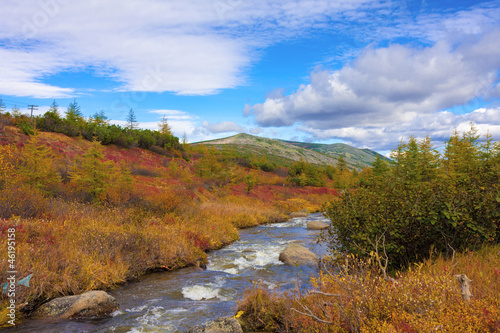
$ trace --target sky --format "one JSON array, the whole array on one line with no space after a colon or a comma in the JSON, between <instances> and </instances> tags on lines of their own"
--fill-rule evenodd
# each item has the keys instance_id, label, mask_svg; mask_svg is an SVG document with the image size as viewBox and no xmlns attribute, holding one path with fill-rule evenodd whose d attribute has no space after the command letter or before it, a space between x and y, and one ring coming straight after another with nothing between
<instances>
[{"instance_id":1,"label":"sky","mask_svg":"<svg viewBox=\"0 0 500 333\"><path fill-rule=\"evenodd\" d=\"M448 139L454 130L466 131L473 120L482 135L489 131L497 141L500 136L500 1L432 0L254 0L126 0L25 0L0 2L0 97L9 110L15 105L28 114L27 105L38 105L38 113L44 113L55 100L63 114L69 103L76 100L86 118L102 110L112 123L124 125L129 111L133 110L142 128L155 129L164 115L177 136L193 142L230 136L241 132L266 137L308 142L329 143L339 142L386 153L411 136L422 138L428 135L438 144Z\"/></svg>"}]
</instances>

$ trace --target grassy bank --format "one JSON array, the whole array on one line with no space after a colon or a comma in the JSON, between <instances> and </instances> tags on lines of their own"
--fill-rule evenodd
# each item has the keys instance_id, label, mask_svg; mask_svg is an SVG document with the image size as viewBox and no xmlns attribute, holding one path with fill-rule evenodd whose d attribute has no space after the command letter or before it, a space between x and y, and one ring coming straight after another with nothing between
<instances>
[{"instance_id":1,"label":"grassy bank","mask_svg":"<svg viewBox=\"0 0 500 333\"><path fill-rule=\"evenodd\" d=\"M238 239L238 229L266 223L286 220L291 212L305 209L310 212L319 210L323 202L332 198L336 192L326 188L300 188L286 185L286 176L242 167L218 157L215 152L192 151L187 159L179 158L181 152L163 155L140 149L126 149L115 146L102 146L98 143L53 133L41 133L33 139L11 129L10 142L0 146L0 237L6 241L10 229L15 228L15 267L17 279L33 274L29 287L17 286L15 298L18 311L16 319L21 320L48 299L60 296L77 294L94 289L110 289L151 271L168 270L205 263L207 251L219 248ZM6 256L0 262L0 281L7 281L9 263ZM9 299L6 294L0 293L0 318L4 321ZM93 161L89 173L98 170L91 183L85 173L86 162ZM34 165L44 166L37 173ZM247 180L250 174L252 178L251 188Z\"/></svg>"},{"instance_id":2,"label":"grassy bank","mask_svg":"<svg viewBox=\"0 0 500 333\"><path fill-rule=\"evenodd\" d=\"M250 291L239 304L239 311L244 311L241 320L249 330L264 330L276 332L469 332L498 332L500 328L500 246L490 246L477 251L458 254L452 259L434 257L396 274L395 280L387 280L382 277L374 260L362 261L352 256L342 259L340 263L325 270L321 276L314 281L315 289L306 294L290 294L283 296L274 295L261 286ZM471 291L473 295L470 301L463 300L461 286L454 275L465 274L472 280Z\"/></svg>"}]
</instances>

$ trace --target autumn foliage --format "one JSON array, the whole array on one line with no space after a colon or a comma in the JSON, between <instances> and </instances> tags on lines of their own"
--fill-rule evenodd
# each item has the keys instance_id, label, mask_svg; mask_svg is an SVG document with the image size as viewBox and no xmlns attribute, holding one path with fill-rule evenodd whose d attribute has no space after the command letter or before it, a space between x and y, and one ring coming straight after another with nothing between
<instances>
[{"instance_id":1,"label":"autumn foliage","mask_svg":"<svg viewBox=\"0 0 500 333\"><path fill-rule=\"evenodd\" d=\"M5 126L0 147L0 237L5 238L9 228L16 228L16 267L19 279L33 273L29 288L19 287L16 294L16 303L23 314L28 315L40 304L50 298L81 293L93 289L108 289L151 271L176 269L206 262L206 252L226 245L238 239L238 229L265 223L287 220L290 212L301 210L318 211L323 203L336 194L335 190L283 186L287 179L270 172L242 167L235 163L233 157L217 151L200 149L185 152L186 156L175 153L176 148L171 149L171 154L159 154L138 148L122 148L115 145L104 146L95 136L91 142L81 137L69 137L59 133L34 131L29 137L14 127ZM8 261L0 260L0 281L5 281ZM5 294L0 293L0 316L8 301Z\"/></svg>"},{"instance_id":2,"label":"autumn foliage","mask_svg":"<svg viewBox=\"0 0 500 333\"><path fill-rule=\"evenodd\" d=\"M347 255L338 259L333 266L326 262L319 277L313 279L314 288L305 293L294 292L279 297L261 286L257 286L246 294L244 299L240 302L238 310L242 311L241 323L250 330L266 329L276 332L403 332L498 332L500 328L500 259L498 255L499 247L495 246L478 251L459 254L452 259L446 259L441 256L433 256L396 275L396 280L386 280L381 276L375 258L361 259L353 255ZM456 280L455 275L466 272L472 280L473 297L470 302L462 300L460 284Z\"/></svg>"},{"instance_id":3,"label":"autumn foliage","mask_svg":"<svg viewBox=\"0 0 500 333\"><path fill-rule=\"evenodd\" d=\"M403 142L392 154L391 164L377 160L372 170L363 175L358 188L348 191L325 207L328 215L332 221L330 232L332 250L338 250L363 256L373 251L386 251L393 268L402 268L413 262L417 262L427 257L431 249L440 253L451 255L456 251L478 248L483 245L499 243L500 237L500 142L495 143L489 135L481 141L473 125L470 130L462 134L455 132L446 144L442 153L433 148L429 137L418 141L412 137L407 143Z\"/></svg>"},{"instance_id":4,"label":"autumn foliage","mask_svg":"<svg viewBox=\"0 0 500 333\"><path fill-rule=\"evenodd\" d=\"M324 206L332 222L326 240L330 247L330 255L323 259L319 276L312 278L314 288L306 292L298 291L281 296L273 294L262 286L258 286L247 293L239 305L241 324L249 330L267 330L281 332L500 332L500 229L500 144L487 135L481 141L473 125L470 130L462 134L455 131L441 153L434 149L429 138L418 140L412 137L393 151L390 164L377 157L372 168L361 172L356 186L352 186ZM472 282L472 298L468 300L462 296L463 291L456 276L465 274Z\"/></svg>"}]
</instances>

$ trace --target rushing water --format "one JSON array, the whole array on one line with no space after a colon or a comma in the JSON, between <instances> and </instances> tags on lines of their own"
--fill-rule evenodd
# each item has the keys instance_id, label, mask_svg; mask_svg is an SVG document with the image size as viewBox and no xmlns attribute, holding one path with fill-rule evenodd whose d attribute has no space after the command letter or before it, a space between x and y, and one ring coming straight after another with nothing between
<instances>
[{"instance_id":1,"label":"rushing water","mask_svg":"<svg viewBox=\"0 0 500 333\"><path fill-rule=\"evenodd\" d=\"M56 323L45 320L30 320L7 332L180 332L186 332L188 328L222 316L234 315L237 306L236 301L241 298L245 290L251 289L253 285L258 283L272 290L280 292L309 286L309 277L317 272L313 268L305 266L295 267L284 265L278 260L279 254L290 242L298 241L320 256L326 251L321 245L314 244L318 231L306 230L306 222L312 220L319 220L327 222L321 214L312 214L305 218L295 218L283 223L268 224L240 231L240 240L222 249L209 253L209 264L207 270L188 268L172 272L155 273L144 276L138 281L116 289L109 293L120 303L120 309L107 318L60 321Z\"/></svg>"}]
</instances>

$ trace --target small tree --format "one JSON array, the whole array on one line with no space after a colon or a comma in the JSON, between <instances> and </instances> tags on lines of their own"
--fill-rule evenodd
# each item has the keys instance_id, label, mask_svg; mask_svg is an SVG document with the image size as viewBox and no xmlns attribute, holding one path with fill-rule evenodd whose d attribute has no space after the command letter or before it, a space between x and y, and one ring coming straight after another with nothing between
<instances>
[{"instance_id":1,"label":"small tree","mask_svg":"<svg viewBox=\"0 0 500 333\"><path fill-rule=\"evenodd\" d=\"M247 194L249 194L256 184L257 180L257 178L255 174L251 172L244 176L243 182L247 185Z\"/></svg>"},{"instance_id":2,"label":"small tree","mask_svg":"<svg viewBox=\"0 0 500 333\"><path fill-rule=\"evenodd\" d=\"M114 165L113 161L104 161L104 147L95 138L88 150L83 155L79 165L75 165L71 171L69 176L73 184L81 191L89 193L95 201L102 201L106 190L109 185L113 174L112 169Z\"/></svg>"},{"instance_id":3,"label":"small tree","mask_svg":"<svg viewBox=\"0 0 500 333\"><path fill-rule=\"evenodd\" d=\"M14 105L12 108L12 116L15 117L20 117L21 115L19 107L16 106L18 105Z\"/></svg>"},{"instance_id":4,"label":"small tree","mask_svg":"<svg viewBox=\"0 0 500 333\"><path fill-rule=\"evenodd\" d=\"M372 164L372 166L373 172L375 176L382 176L387 173L388 170L389 172L389 167L388 163L381 158L380 155L377 154L376 159Z\"/></svg>"},{"instance_id":5,"label":"small tree","mask_svg":"<svg viewBox=\"0 0 500 333\"><path fill-rule=\"evenodd\" d=\"M28 141L25 145L22 157L23 163L20 168L21 177L24 178L26 182L43 191L48 191L52 187L60 182L61 180L60 174L57 172L55 164L55 157L52 151L52 149L40 142L40 138L37 131Z\"/></svg>"},{"instance_id":6,"label":"small tree","mask_svg":"<svg viewBox=\"0 0 500 333\"><path fill-rule=\"evenodd\" d=\"M75 98L68 106L66 113L65 111L66 119L66 120L72 124L76 124L82 120L82 115L81 110L79 105L77 103Z\"/></svg>"},{"instance_id":7,"label":"small tree","mask_svg":"<svg viewBox=\"0 0 500 333\"><path fill-rule=\"evenodd\" d=\"M132 108L129 111L127 118L127 127L131 130L135 129L139 126L138 125L137 119L134 112Z\"/></svg>"},{"instance_id":8,"label":"small tree","mask_svg":"<svg viewBox=\"0 0 500 333\"><path fill-rule=\"evenodd\" d=\"M170 126L167 121L167 119L165 115L163 115L162 118L162 120L158 123L159 131L161 134L172 135L171 127Z\"/></svg>"},{"instance_id":9,"label":"small tree","mask_svg":"<svg viewBox=\"0 0 500 333\"><path fill-rule=\"evenodd\" d=\"M343 156L341 155L340 155L337 161L337 165L336 166L340 173L341 175L346 169L347 171L347 165Z\"/></svg>"},{"instance_id":10,"label":"small tree","mask_svg":"<svg viewBox=\"0 0 500 333\"><path fill-rule=\"evenodd\" d=\"M53 102L49 108L50 109L46 112L48 113L52 113L59 118L60 118L59 110L58 108L59 106L55 100L53 100Z\"/></svg>"}]
</instances>

